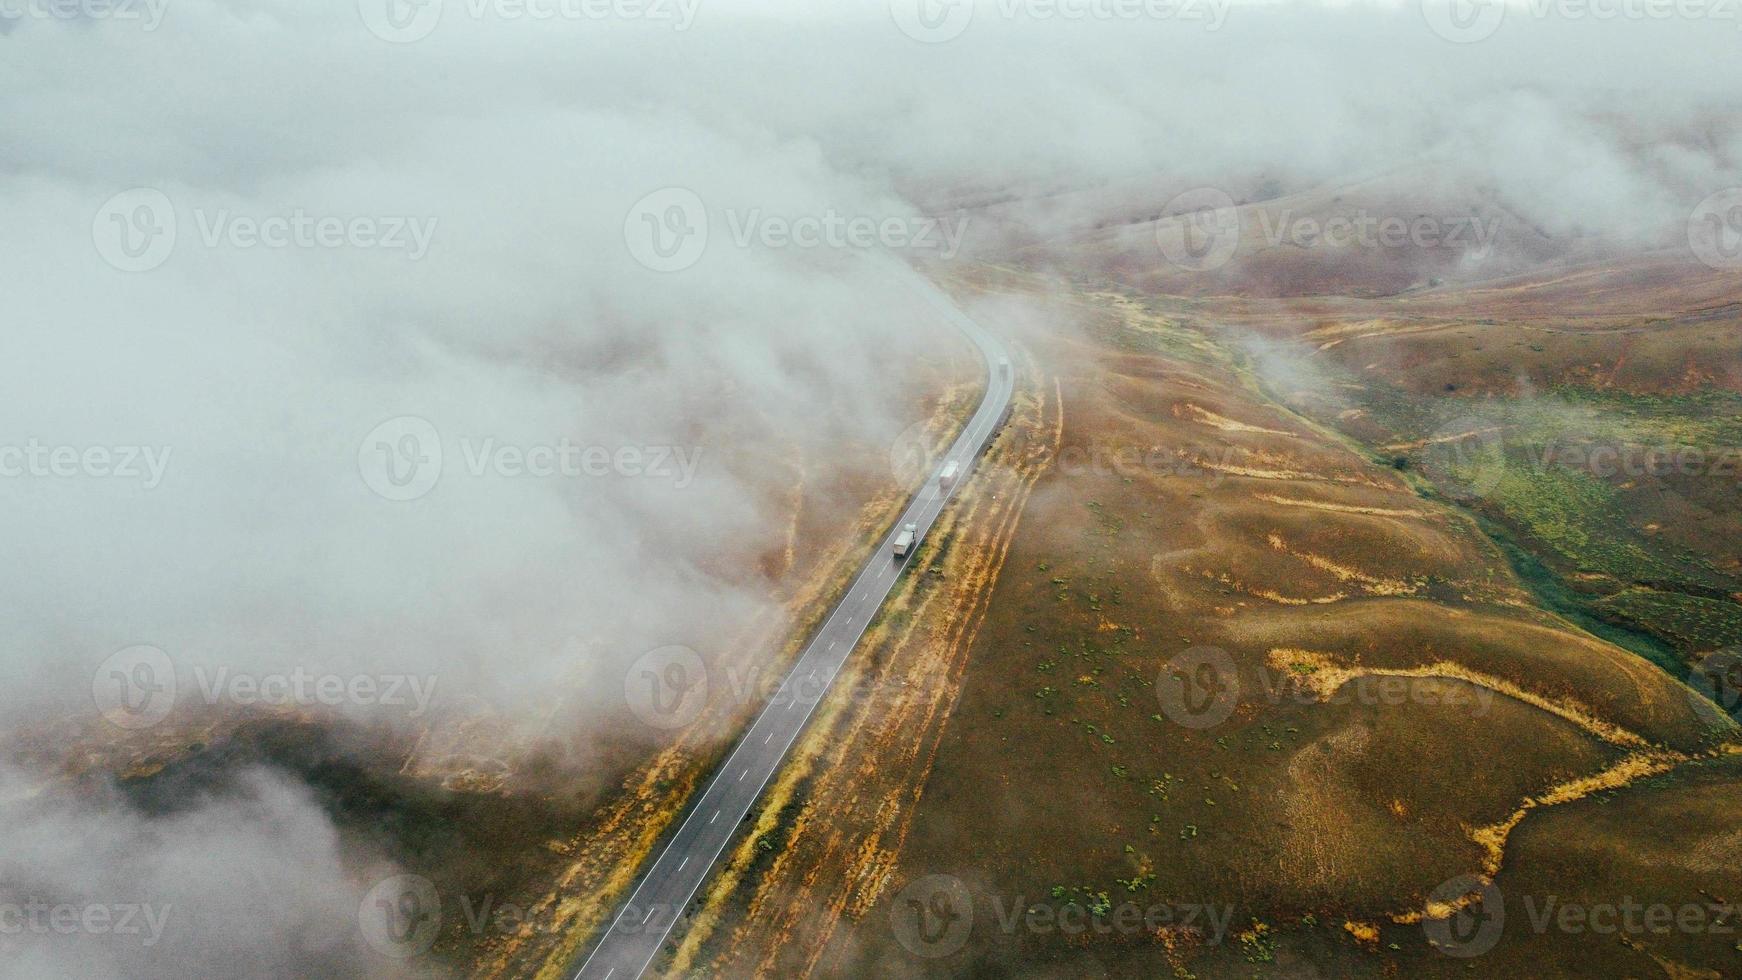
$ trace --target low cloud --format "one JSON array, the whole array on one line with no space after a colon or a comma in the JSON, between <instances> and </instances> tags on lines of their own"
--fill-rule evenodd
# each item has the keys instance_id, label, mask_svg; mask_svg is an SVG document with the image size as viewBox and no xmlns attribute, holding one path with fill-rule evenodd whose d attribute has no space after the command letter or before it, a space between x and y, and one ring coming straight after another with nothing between
<instances>
[{"instance_id":1,"label":"low cloud","mask_svg":"<svg viewBox=\"0 0 1742 980\"><path fill-rule=\"evenodd\" d=\"M1510 22L1488 42L1458 46L1432 34L1416 10L1234 5L1217 22L1048 20L1014 4L979 8L962 34L941 44L914 39L882 2L820 11L783 2L686 6L683 29L645 17L507 18L452 2L424 37L383 39L353 1L185 0L146 22L96 15L2 19L0 234L11 323L0 346L0 448L65 447L79 459L67 472L0 474L9 615L0 626L0 721L24 731L69 710L99 726L91 688L106 657L141 644L163 651L186 696L196 676L434 677L428 717L482 710L537 730L561 701L579 727L623 710L614 677L650 648L731 638L776 609L753 557L788 526L793 472L779 462L803 454L806 487L828 486L853 452L876 463L915 411L902 377L961 343L903 284L920 265L981 253L1012 225L1041 240L1206 185L1286 191L1398 171L1490 197L1549 236L1595 236L1630 246L1670 243L1692 204L1739 178L1734 35L1691 22L1616 27ZM92 901L145 894L206 915L169 925L152 951L27 937L13 948L26 975L195 975L311 965L307 973L369 973L346 930L355 875L318 806L284 779L259 774L247 794L158 819L106 798L0 804L9 863L0 888ZM151 446L157 470L127 479L87 454ZM807 244L790 234L836 218L879 231ZM374 697L318 706L393 725L408 722ZM617 461L603 468L528 465L564 445ZM671 479L617 462L656 449L685 462ZM949 253L912 244L931 221Z\"/></svg>"}]
</instances>

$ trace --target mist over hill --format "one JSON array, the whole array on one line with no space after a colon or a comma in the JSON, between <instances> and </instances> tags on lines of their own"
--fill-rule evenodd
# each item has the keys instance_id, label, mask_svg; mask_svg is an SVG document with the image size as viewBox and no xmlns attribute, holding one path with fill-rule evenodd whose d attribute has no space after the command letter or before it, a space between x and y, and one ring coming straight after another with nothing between
<instances>
[{"instance_id":1,"label":"mist over hill","mask_svg":"<svg viewBox=\"0 0 1742 980\"><path fill-rule=\"evenodd\" d=\"M437 3L438 20L394 20L378 3L182 0L167 4L0 18L0 241L11 320L0 343L0 517L8 614L0 624L0 719L22 748L0 760L0 898L173 904L167 943L63 942L29 933L0 938L16 976L125 976L220 971L244 948L253 966L371 977L404 973L349 935L359 900L392 859L342 842L321 795L273 767L235 772L230 787L165 816L103 786L111 741L200 742L208 720L275 706L260 678L369 679L370 692L287 699L315 716L415 734L485 716L517 739L543 734L560 700L565 736L584 746L622 714L622 672L649 649L737 634L784 612L755 556L788 532L794 493L860 479L913 422L914 393L888 382L961 343L917 301L912 267L1017 253L1076 272L1048 243L1098 227L1121 264L1190 292L1303 278L1285 240L1254 241L1246 278L1202 278L1168 265L1153 224L1182 193L1208 187L1275 215L1500 216L1494 252L1347 276L1378 292L1449 276L1489 277L1570 256L1682 248L1699 202L1742 181L1735 32L1695 20L1601 23L1512 17L1477 44L1447 41L1417 7L1236 4L1191 17L1048 18L1026 5L981 4L952 37L923 36L899 4L656 3L637 15L524 17L511 4ZM134 729L102 720L102 686L160 655L172 666L179 712ZM597 761L583 748L560 763L584 782ZM855 508L823 497L811 505L846 518ZM72 741L93 757L55 758ZM263 907L244 923L224 910Z\"/></svg>"}]
</instances>

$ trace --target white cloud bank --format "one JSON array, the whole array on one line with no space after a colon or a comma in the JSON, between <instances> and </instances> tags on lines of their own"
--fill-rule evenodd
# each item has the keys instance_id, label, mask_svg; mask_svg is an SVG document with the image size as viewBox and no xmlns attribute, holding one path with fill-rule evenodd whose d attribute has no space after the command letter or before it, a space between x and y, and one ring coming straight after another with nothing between
<instances>
[{"instance_id":1,"label":"white cloud bank","mask_svg":"<svg viewBox=\"0 0 1742 980\"><path fill-rule=\"evenodd\" d=\"M885 379L916 351L946 344L886 272L896 263L868 246L737 247L728 228L774 217L913 218L927 201L1174 177L1205 182L1264 174L1302 186L1434 160L1550 231L1660 241L1695 201L1738 178L1736 33L1693 20L1608 25L1511 19L1489 40L1459 46L1433 34L1416 8L1234 7L1218 30L1176 18L1046 20L1035 5L986 5L948 42L916 42L881 3L839 8L702 2L686 30L656 19L524 18L450 1L428 36L400 45L379 38L352 2L170 0L155 28L98 5L71 21L15 5L0 44L0 251L7 316L0 352L0 503L7 615L0 622L0 719L29 724L46 705L90 712L91 671L114 650L149 642L186 668L426 675L505 710L542 703L585 655L617 662L666 643L731 634L767 601L755 576L719 560L748 552L784 517L754 462L771 444L825 447L846 436L883 444L907 423ZM103 943L29 941L8 976L119 975L217 963L245 927L212 911L244 899L181 867L207 867L180 839L209 835L240 855L294 850L298 868L263 864L245 894L297 895L286 915L327 916L356 900L316 809L292 787L263 778L253 804L215 803L168 824L102 799L48 813L0 806L0 836L35 842L3 866L5 885L80 895L150 891L191 916L170 923L178 960ZM694 191L711 223L705 251L679 271L650 271L625 246L639 219L675 239L691 211L632 212L643 196L666 186ZM363 443L387 419L427 421L443 449L442 478L414 500L377 494L390 463L409 472L429 441ZM568 444L610 450L610 466L546 478L509 473ZM277 917L251 927L249 950L299 963L308 922ZM623 448L700 451L689 475L624 475ZM115 195L141 187L161 194L177 224L172 248L160 255L162 208L103 210ZM514 450L473 475L467 464L485 442ZM94 840L103 870L56 842ZM361 974L398 968L363 958L343 968ZM319 955L344 958L354 945L334 939Z\"/></svg>"}]
</instances>

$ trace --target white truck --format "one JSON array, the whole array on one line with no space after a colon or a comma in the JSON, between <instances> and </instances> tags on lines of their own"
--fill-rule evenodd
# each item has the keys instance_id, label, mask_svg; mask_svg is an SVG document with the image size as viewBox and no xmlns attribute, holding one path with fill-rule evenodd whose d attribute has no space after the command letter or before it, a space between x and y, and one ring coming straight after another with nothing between
<instances>
[{"instance_id":1,"label":"white truck","mask_svg":"<svg viewBox=\"0 0 1742 980\"><path fill-rule=\"evenodd\" d=\"M905 558L913 549L917 541L918 529L916 523L907 523L893 541L893 553L896 558Z\"/></svg>"},{"instance_id":2,"label":"white truck","mask_svg":"<svg viewBox=\"0 0 1742 980\"><path fill-rule=\"evenodd\" d=\"M1011 363L1007 357L999 357L998 364L1001 375L1007 378L1011 376Z\"/></svg>"},{"instance_id":3,"label":"white truck","mask_svg":"<svg viewBox=\"0 0 1742 980\"><path fill-rule=\"evenodd\" d=\"M955 484L959 471L959 462L950 460L941 470L939 476L939 486L947 491Z\"/></svg>"}]
</instances>

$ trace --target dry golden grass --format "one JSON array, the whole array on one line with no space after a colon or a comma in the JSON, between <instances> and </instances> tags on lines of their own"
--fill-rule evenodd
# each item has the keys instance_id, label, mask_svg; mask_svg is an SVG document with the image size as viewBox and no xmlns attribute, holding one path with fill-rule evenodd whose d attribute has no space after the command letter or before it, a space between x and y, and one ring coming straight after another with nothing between
<instances>
[{"instance_id":1,"label":"dry golden grass","mask_svg":"<svg viewBox=\"0 0 1742 980\"><path fill-rule=\"evenodd\" d=\"M1083 334L1037 342L1037 359L1054 372L1064 406L1064 446L1166 446L1190 466L1110 473L1047 471L1029 497L932 768L901 851L878 851L879 887L865 901L824 913L853 923L830 927L832 953L807 964L812 973L837 977L891 966L934 977L1035 962L1118 975L1145 962L1138 943L977 934L966 951L945 963L916 962L894 944L887 925L889 896L905 881L929 873L957 873L994 895L1040 897L1058 882L1108 887L1135 874L1152 874L1145 897L1237 902L1242 921L1341 916L1360 931L1343 933L1351 955L1389 960L1377 923L1420 922L1426 892L1452 875L1506 868L1508 841L1540 813L1625 789L1694 761L1704 731L1683 686L1651 665L1540 610L1466 516L1417 496L1395 473L1257 393L1231 361L1222 366L1176 336L1179 321L1123 299L1075 297L1055 309L1083 325ZM1161 664L1202 643L1222 647L1240 668L1243 693L1230 721L1207 733L1168 724L1149 693ZM1365 682L1400 683L1409 700L1396 705L1362 700ZM1196 948L1169 963L1198 972L1229 950ZM1171 794L1161 799L1142 790L1166 771ZM1146 341L1189 358L1135 353ZM1091 645L1116 650L1079 659Z\"/></svg>"},{"instance_id":2,"label":"dry golden grass","mask_svg":"<svg viewBox=\"0 0 1742 980\"><path fill-rule=\"evenodd\" d=\"M1060 424L1057 392L1024 392L1000 441L932 533L921 559L947 540L947 553L904 577L766 795L755 828L741 841L702 897L702 909L665 969L680 974L699 968L712 975L812 973L825 961L836 922L858 919L884 895L896 871L898 859L982 616L1034 479L1039 456L1057 445ZM789 803L798 809L783 827L779 852L759 861L758 838L774 831Z\"/></svg>"},{"instance_id":3,"label":"dry golden grass","mask_svg":"<svg viewBox=\"0 0 1742 980\"><path fill-rule=\"evenodd\" d=\"M1524 337L1574 331L1596 350L1685 343L1693 326L1654 340L1573 296L1610 287L1587 269L1389 304L1378 299L1316 298L1280 304L1225 296L1172 309L1109 292L1079 294L1018 267L1001 267L981 277L1047 308L1055 333L1029 338L1031 385L1000 448L1004 465L977 475L933 540L951 539L936 576L912 576L841 682L879 695L829 701L775 784L664 970L727 976L999 973L1030 968L1074 975L1152 975L1162 961L1175 975L1246 976L1242 950L1297 942L1306 917L1333 924L1310 941L1327 976L1446 972L1421 938L1420 923L1458 906L1423 899L1439 881L1470 872L1498 881L1538 869L1537 825L1615 799L1660 793L1659 780L1710 764L1703 723L1676 679L1542 610L1466 515L1421 497L1389 466L1379 466L1329 424L1371 425L1366 412L1341 407L1319 422L1270 397L1213 338L1189 328L1207 309L1250 328L1307 335L1319 352L1424 392L1482 313L1569 303L1561 322L1522 322L1488 353L1458 362L1471 391L1501 387ZM906 881L927 873L957 873L980 894L1040 899L1060 883L1121 891L1116 882L1144 878L1143 899L1238 904L1236 935L1220 946L1187 929L1109 940L977 931L966 951L941 961L914 960L891 936L888 903ZM1170 656L1205 643L1225 649L1240 671L1242 694L1229 721L1207 732L1171 724L1158 713L1152 687ZM1159 464L1118 472L1065 472L1059 448L1166 450ZM1710 874L1735 854L1740 836L1701 831L1683 861ZM1702 970L1698 958L1655 949L1652 962L1667 973ZM1668 289L1669 271L1642 268L1633 289ZM1374 682L1401 685L1403 704L1364 699Z\"/></svg>"}]
</instances>

